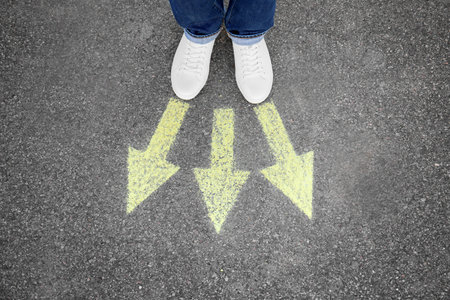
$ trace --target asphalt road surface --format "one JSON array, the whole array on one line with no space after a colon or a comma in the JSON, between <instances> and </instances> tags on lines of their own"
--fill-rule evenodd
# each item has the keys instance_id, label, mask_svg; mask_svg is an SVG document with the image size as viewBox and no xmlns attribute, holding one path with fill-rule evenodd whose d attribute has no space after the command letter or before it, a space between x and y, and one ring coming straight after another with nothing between
<instances>
[{"instance_id":1,"label":"asphalt road surface","mask_svg":"<svg viewBox=\"0 0 450 300\"><path fill-rule=\"evenodd\" d=\"M189 105L165 160L179 169L128 213L131 148L145 152L174 96L170 83L170 65L182 32L173 18L168 1L127 0L29 1L3 0L0 5L0 56L1 122L0 299L450 299L449 176L449 2L445 0L278 1L275 26L266 36L274 68L274 86L268 104L276 109L282 122L276 134L287 133L290 150L298 157L314 152L312 197L311 217L260 171L279 163L268 135L263 130L254 105L246 103L234 80L232 43L223 32L215 43L208 83L196 99L185 103ZM228 162L247 175L218 233L194 170L211 168L215 112L233 112L233 125L226 128L234 135L233 156Z\"/></svg>"}]
</instances>

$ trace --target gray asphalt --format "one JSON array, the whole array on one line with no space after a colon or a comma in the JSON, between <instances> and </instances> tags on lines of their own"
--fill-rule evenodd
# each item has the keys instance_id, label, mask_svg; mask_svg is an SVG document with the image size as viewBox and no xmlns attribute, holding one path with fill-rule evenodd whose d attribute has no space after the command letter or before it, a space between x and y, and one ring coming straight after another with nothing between
<instances>
[{"instance_id":1,"label":"gray asphalt","mask_svg":"<svg viewBox=\"0 0 450 300\"><path fill-rule=\"evenodd\" d=\"M168 1L46 1L5 0L0 3L1 173L1 260L0 299L448 299L450 293L449 176L449 2L444 0L278 1L275 26L266 36L274 67L275 80L271 97L279 112L297 154L315 151L313 216L310 220L257 171L275 163L251 104L246 103L235 84L232 45L223 32L215 44L208 83L191 105L167 160L182 168L131 214L126 214L128 147L145 150L173 92L170 85L170 64L182 32L173 18ZM238 169L252 171L219 235L215 233L191 169L209 166L212 118L214 108L233 108L236 115L235 165Z\"/></svg>"}]
</instances>

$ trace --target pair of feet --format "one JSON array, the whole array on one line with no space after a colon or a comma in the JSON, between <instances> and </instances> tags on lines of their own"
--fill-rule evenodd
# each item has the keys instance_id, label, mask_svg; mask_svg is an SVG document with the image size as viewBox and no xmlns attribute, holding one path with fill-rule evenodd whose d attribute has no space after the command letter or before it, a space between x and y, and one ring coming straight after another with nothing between
<instances>
[{"instance_id":1,"label":"pair of feet","mask_svg":"<svg viewBox=\"0 0 450 300\"><path fill-rule=\"evenodd\" d=\"M233 42L233 46L235 62L236 79L238 87L246 100L253 104L261 103L267 98L270 93L273 81L273 74L271 62L268 50L264 38L260 41L251 45L240 45ZM176 95L180 98L185 100L189 100L197 96L206 83L209 73L210 60L212 51L214 44L214 40L205 44L200 44L192 42L184 34L176 51L173 61L171 72L171 77L172 87Z\"/></svg>"}]
</instances>

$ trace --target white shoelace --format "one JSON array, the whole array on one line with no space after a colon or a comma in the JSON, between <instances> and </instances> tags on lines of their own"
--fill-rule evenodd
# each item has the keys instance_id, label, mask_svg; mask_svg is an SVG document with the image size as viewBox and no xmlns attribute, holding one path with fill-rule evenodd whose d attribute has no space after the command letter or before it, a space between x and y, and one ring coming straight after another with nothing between
<instances>
[{"instance_id":1,"label":"white shoelace","mask_svg":"<svg viewBox=\"0 0 450 300\"><path fill-rule=\"evenodd\" d=\"M242 68L244 78L249 77L262 76L264 75L264 71L262 67L262 62L260 57L258 53L258 45L256 44L254 45L241 47L242 51L243 69Z\"/></svg>"},{"instance_id":2,"label":"white shoelace","mask_svg":"<svg viewBox=\"0 0 450 300\"><path fill-rule=\"evenodd\" d=\"M198 44L192 43L188 43L186 56L183 63L180 68L183 70L188 71L194 73L199 76L202 74L202 69L203 71L205 57L206 53L206 49L205 45Z\"/></svg>"}]
</instances>

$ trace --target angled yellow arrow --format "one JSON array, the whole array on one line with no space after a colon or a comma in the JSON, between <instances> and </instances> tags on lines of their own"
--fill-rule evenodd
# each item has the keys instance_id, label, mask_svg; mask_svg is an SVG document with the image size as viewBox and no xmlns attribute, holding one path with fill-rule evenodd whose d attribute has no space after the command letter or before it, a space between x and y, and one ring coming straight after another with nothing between
<instances>
[{"instance_id":1,"label":"angled yellow arrow","mask_svg":"<svg viewBox=\"0 0 450 300\"><path fill-rule=\"evenodd\" d=\"M273 103L269 102L254 108L254 109L261 124L271 150L277 161L275 165L262 170L261 173L274 185L279 189L301 210L310 218L312 217L313 179L313 151L297 156L288 136L281 119Z\"/></svg>"},{"instance_id":2,"label":"angled yellow arrow","mask_svg":"<svg viewBox=\"0 0 450 300\"><path fill-rule=\"evenodd\" d=\"M141 152L129 146L128 165L128 190L127 213L131 212L151 194L179 170L179 167L172 164L166 161L166 157L175 139L185 115L189 107L187 103L181 102L172 98L169 103L146 150Z\"/></svg>"},{"instance_id":3,"label":"angled yellow arrow","mask_svg":"<svg viewBox=\"0 0 450 300\"><path fill-rule=\"evenodd\" d=\"M211 158L211 168L207 169L203 169L195 168L194 172L208 210L208 214L214 226L217 233L220 233L222 225L226 219L227 215L232 208L235 202L240 189L246 181L250 172L244 171L234 170L233 165L234 154L233 153L234 131L234 113L232 109L218 109L214 111L214 121L212 133Z\"/></svg>"}]
</instances>

